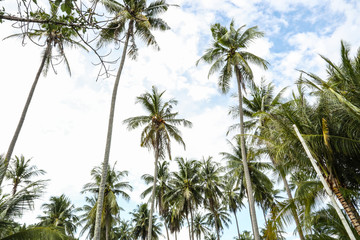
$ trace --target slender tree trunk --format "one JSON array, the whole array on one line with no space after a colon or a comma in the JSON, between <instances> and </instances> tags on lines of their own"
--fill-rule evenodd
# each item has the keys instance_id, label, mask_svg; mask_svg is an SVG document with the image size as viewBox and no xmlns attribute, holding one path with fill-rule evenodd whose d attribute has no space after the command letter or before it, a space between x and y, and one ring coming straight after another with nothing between
<instances>
[{"instance_id":1,"label":"slender tree trunk","mask_svg":"<svg viewBox=\"0 0 360 240\"><path fill-rule=\"evenodd\" d=\"M240 130L241 152L244 171L245 178L246 182L246 186L248 193L248 198L250 214L253 231L254 239L256 240L260 240L260 236L258 227L255 207L254 202L253 191L251 183L250 175L247 161L245 145L244 131L243 116L243 107L242 105L243 99L241 87L241 74L239 69L235 65L235 69L237 80L238 90L239 100L239 104L240 126Z\"/></svg>"},{"instance_id":2,"label":"slender tree trunk","mask_svg":"<svg viewBox=\"0 0 360 240\"><path fill-rule=\"evenodd\" d=\"M152 223L154 207L155 197L156 187L157 181L158 167L157 169L158 164L159 152L158 145L157 145L154 150L155 150L154 173L154 178L152 192L151 199L151 203L149 219L148 234L148 239L151 240L152 232ZM157 132L156 135L156 143L158 143L159 137Z\"/></svg>"},{"instance_id":3,"label":"slender tree trunk","mask_svg":"<svg viewBox=\"0 0 360 240\"><path fill-rule=\"evenodd\" d=\"M108 221L106 222L105 231L105 240L109 240L110 238L109 239L110 235L110 225Z\"/></svg>"},{"instance_id":4,"label":"slender tree trunk","mask_svg":"<svg viewBox=\"0 0 360 240\"><path fill-rule=\"evenodd\" d=\"M191 207L191 205L189 205L190 209L191 223L191 231L192 235L191 233L191 238L194 239L194 230L193 215L193 211Z\"/></svg>"},{"instance_id":5,"label":"slender tree trunk","mask_svg":"<svg viewBox=\"0 0 360 240\"><path fill-rule=\"evenodd\" d=\"M168 227L167 226L166 221L164 221L164 225L166 230L167 238L167 240L170 240Z\"/></svg>"},{"instance_id":6,"label":"slender tree trunk","mask_svg":"<svg viewBox=\"0 0 360 240\"><path fill-rule=\"evenodd\" d=\"M351 201L345 198L343 194L341 192L339 186L339 184L335 178L331 178L333 179L329 179L331 188L337 198L343 207L351 222L358 234L359 236L360 234L360 230L359 215Z\"/></svg>"},{"instance_id":7,"label":"slender tree trunk","mask_svg":"<svg viewBox=\"0 0 360 240\"><path fill-rule=\"evenodd\" d=\"M356 239L351 229L342 212L335 199L334 194L330 188L322 173L315 160L311 154L309 150L296 125L293 125L293 126L298 137L311 163L324 187L325 190L331 201L332 205L335 209L345 229L351 240L355 240Z\"/></svg>"},{"instance_id":8,"label":"slender tree trunk","mask_svg":"<svg viewBox=\"0 0 360 240\"><path fill-rule=\"evenodd\" d=\"M212 200L210 202L211 208L210 206L211 210L211 211L214 217L215 221L215 228L217 236L217 239L220 240L219 229L218 222L217 224L217 219L216 219L217 217L215 213L214 204Z\"/></svg>"},{"instance_id":9,"label":"slender tree trunk","mask_svg":"<svg viewBox=\"0 0 360 240\"><path fill-rule=\"evenodd\" d=\"M175 240L177 240L177 232L175 230Z\"/></svg>"},{"instance_id":10,"label":"slender tree trunk","mask_svg":"<svg viewBox=\"0 0 360 240\"><path fill-rule=\"evenodd\" d=\"M191 227L188 216L188 212L186 212L186 217L188 225L189 236L189 240L192 240L191 235Z\"/></svg>"},{"instance_id":11,"label":"slender tree trunk","mask_svg":"<svg viewBox=\"0 0 360 240\"><path fill-rule=\"evenodd\" d=\"M299 236L301 240L305 240L305 238L302 229L297 212L296 207L297 206L292 206L291 208L292 214L294 218ZM293 199L291 191L285 176L283 172L280 171L280 174L282 178L284 185L285 188L288 196L288 199L292 201L293 203ZM275 163L273 159L271 157L271 162L272 160L275 167Z\"/></svg>"},{"instance_id":12,"label":"slender tree trunk","mask_svg":"<svg viewBox=\"0 0 360 240\"><path fill-rule=\"evenodd\" d=\"M118 87L120 80L121 73L124 66L127 50L129 40L132 29L133 23L134 22L130 21L128 30L126 36L124 47L120 64L115 81L113 90L112 95L110 111L109 118L107 135L105 151L104 160L102 166L102 170L101 181L99 189L98 200L96 215L94 235L94 240L100 240L101 228L102 209L103 205L104 197L105 185L107 176L110 151L112 135L113 122L114 118L115 106Z\"/></svg>"},{"instance_id":13,"label":"slender tree trunk","mask_svg":"<svg viewBox=\"0 0 360 240\"><path fill-rule=\"evenodd\" d=\"M240 238L240 233L239 228L238 221L236 213L236 209L235 211L233 211L235 217L237 229L239 240Z\"/></svg>"},{"instance_id":14,"label":"slender tree trunk","mask_svg":"<svg viewBox=\"0 0 360 240\"><path fill-rule=\"evenodd\" d=\"M14 183L14 185L12 191L12 196L14 196L17 191L17 188L19 183L19 179L16 179Z\"/></svg>"},{"instance_id":15,"label":"slender tree trunk","mask_svg":"<svg viewBox=\"0 0 360 240\"><path fill-rule=\"evenodd\" d=\"M12 139L8 148L8 150L4 159L3 166L0 167L2 174L0 174L0 188L1 186L12 155L17 140L21 130L23 124L30 104L35 90L40 76L43 70L43 68L52 48L52 42L49 38L47 41L47 45L39 68L37 72L36 76L29 93L18 124Z\"/></svg>"}]
</instances>

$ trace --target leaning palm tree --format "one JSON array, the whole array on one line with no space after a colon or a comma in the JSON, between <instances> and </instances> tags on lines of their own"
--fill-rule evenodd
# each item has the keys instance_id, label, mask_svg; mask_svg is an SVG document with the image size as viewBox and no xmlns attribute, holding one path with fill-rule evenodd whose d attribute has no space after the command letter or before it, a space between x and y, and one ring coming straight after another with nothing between
<instances>
[{"instance_id":1,"label":"leaning palm tree","mask_svg":"<svg viewBox=\"0 0 360 240\"><path fill-rule=\"evenodd\" d=\"M42 221L37 225L42 226L49 226L62 228L63 232L73 237L77 227L79 219L76 213L78 211L72 203L71 205L70 199L63 194L58 197L54 196L50 197L50 203L46 203L42 205L44 215L37 217Z\"/></svg>"},{"instance_id":2,"label":"leaning palm tree","mask_svg":"<svg viewBox=\"0 0 360 240\"><path fill-rule=\"evenodd\" d=\"M156 1L148 5L147 4L146 0L124 0L122 4L118 3L115 1L102 1L106 9L111 13L115 15L115 19L109 23L106 29L102 30L99 45L115 41L120 41L122 33L125 33L125 40L119 68L116 76L112 94L108 126L105 151L102 167L102 173L98 202L99 207L96 215L95 236L95 240L100 240L101 211L104 199L104 195L107 171L110 153L115 107L117 92L121 74L123 69L127 53L132 57L136 57L137 49L135 37L138 37L144 41L148 46L150 45L159 48L154 36L150 30L159 30L164 31L170 28L168 26L161 18L156 17L161 13L166 12L169 6L165 0ZM131 42L130 48L129 46L129 42Z\"/></svg>"},{"instance_id":3,"label":"leaning palm tree","mask_svg":"<svg viewBox=\"0 0 360 240\"><path fill-rule=\"evenodd\" d=\"M45 171L40 169L40 170L34 165L30 165L30 160L32 159L25 160L25 158L22 154L20 158L16 156L15 157L10 165L8 170L6 174L6 179L11 180L12 182L12 195L15 195L19 187L22 183L29 184L33 182L30 179L37 176L42 175L46 173Z\"/></svg>"},{"instance_id":4,"label":"leaning palm tree","mask_svg":"<svg viewBox=\"0 0 360 240\"><path fill-rule=\"evenodd\" d=\"M64 47L65 45L81 47L86 50L81 44L80 44L72 39L78 34L72 27L68 27L63 25L47 23L45 24L39 24L40 28L29 32L26 32L9 36L9 37L26 36L30 38L34 42L34 38L44 38L45 40L44 44L45 48L42 57L41 63L36 75L28 96L19 121L9 146L3 163L1 167L6 171L22 127L39 79L42 72L45 76L50 66L53 67L53 59L56 59L60 62L65 62L68 71L71 75L69 64L64 51ZM61 1L50 1L50 15L40 11L34 13L36 18L50 18L55 21L62 22L65 17L58 15ZM57 48L58 56L53 56L53 49ZM3 181L4 177L2 173L0 176L0 187Z\"/></svg>"},{"instance_id":5,"label":"leaning palm tree","mask_svg":"<svg viewBox=\"0 0 360 240\"><path fill-rule=\"evenodd\" d=\"M172 112L173 108L177 103L176 99L171 99L168 101L163 101L162 97L165 92L158 92L157 88L153 86L151 93L147 92L138 97L137 98L136 103L141 103L149 115L129 118L123 121L127 125L129 130L145 125L141 135L141 146L153 149L155 158L154 165L154 178L151 198L150 217L148 234L149 232L148 240L152 236L150 236L152 224L152 216L154 208L155 194L158 172L158 163L159 159L164 159L166 154L167 154L171 160L171 137L185 148L185 144L177 127L178 125L182 125L185 127L191 127L192 123L188 120L176 118L178 114L177 112Z\"/></svg>"},{"instance_id":6,"label":"leaning palm tree","mask_svg":"<svg viewBox=\"0 0 360 240\"><path fill-rule=\"evenodd\" d=\"M245 25L237 29L234 28L234 21L231 21L229 30L218 23L211 26L212 35L214 39L213 46L206 50L205 54L198 60L197 64L201 61L212 64L208 74L210 75L220 70L220 73L218 85L223 93L227 93L229 91L231 78L234 72L236 77L238 90L239 101L240 129L241 149L245 175L251 219L255 240L259 240L260 238L257 222L252 189L250 175L246 159L243 116L242 101L243 101L242 88L245 89L245 81L253 81L253 73L248 63L253 63L267 69L268 62L261 58L251 53L246 51L246 49L254 40L263 36L263 32L258 31L257 27L249 28L243 31Z\"/></svg>"}]
</instances>

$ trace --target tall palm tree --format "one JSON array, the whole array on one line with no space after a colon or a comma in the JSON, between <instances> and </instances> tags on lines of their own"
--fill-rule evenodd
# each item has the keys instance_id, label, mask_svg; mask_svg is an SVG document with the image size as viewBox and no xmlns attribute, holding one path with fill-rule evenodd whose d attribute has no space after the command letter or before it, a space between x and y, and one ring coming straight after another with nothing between
<instances>
[{"instance_id":1,"label":"tall palm tree","mask_svg":"<svg viewBox=\"0 0 360 240\"><path fill-rule=\"evenodd\" d=\"M132 191L132 186L128 182L124 182L123 178L128 175L128 171L119 171L115 170L116 163L112 168L108 170L107 179L105 187L104 198L104 202L102 212L102 226L105 231L105 239L108 240L110 239L110 235L111 227L115 225L119 221L120 207L117 202L117 196L120 196L127 200L131 199L126 190ZM90 183L85 184L82 193L88 192L92 193L96 195L99 191L99 187L101 179L101 167L96 167L92 169L91 174L94 181ZM86 226L88 226L90 230L94 228L93 224L95 224L94 219L93 213L97 210L98 203L92 204L93 205L89 215L82 220L87 222ZM94 201L89 199L91 204Z\"/></svg>"},{"instance_id":2,"label":"tall palm tree","mask_svg":"<svg viewBox=\"0 0 360 240\"><path fill-rule=\"evenodd\" d=\"M245 89L245 81L251 81L253 78L253 73L249 65L251 63L258 65L266 69L268 64L265 60L247 51L246 50L250 43L264 35L262 32L258 31L257 27L249 28L243 31L244 26L237 29L234 28L234 20L230 24L229 30L222 26L218 23L211 26L212 35L214 39L213 46L206 50L205 54L198 60L197 64L201 61L212 64L208 74L210 75L220 70L220 73L218 85L223 93L227 93L229 91L231 78L234 72L236 77L238 90L239 101L240 129L241 149L246 182L251 219L255 240L260 240L260 237L257 222L252 189L250 175L246 159L243 116L242 101L243 101L242 88Z\"/></svg>"},{"instance_id":3,"label":"tall palm tree","mask_svg":"<svg viewBox=\"0 0 360 240\"><path fill-rule=\"evenodd\" d=\"M224 187L223 184L223 179L221 175L225 169L211 159L213 157L208 157L207 159L203 159L201 166L200 175L203 184L202 188L204 195L203 201L204 199L203 205L207 207L213 215L214 220L218 218L217 213L220 206L220 201L223 197L222 191ZM214 224L218 240L220 240L220 228L219 221L214 221Z\"/></svg>"},{"instance_id":4,"label":"tall palm tree","mask_svg":"<svg viewBox=\"0 0 360 240\"><path fill-rule=\"evenodd\" d=\"M70 199L63 194L58 197L54 196L50 197L50 203L45 203L42 205L44 216L39 216L40 222L38 225L43 226L51 226L63 228L63 232L73 237L77 227L79 219L76 213L78 211L72 203L71 205Z\"/></svg>"},{"instance_id":5,"label":"tall palm tree","mask_svg":"<svg viewBox=\"0 0 360 240\"><path fill-rule=\"evenodd\" d=\"M102 167L102 173L98 202L99 207L96 215L95 236L95 240L100 240L101 211L103 203L107 171L110 153L111 142L117 92L121 74L123 69L127 53L132 57L136 57L137 49L135 38L136 36L143 40L148 46L150 45L159 48L154 36L151 32L153 30L159 30L164 31L170 28L168 26L161 18L156 17L161 13L166 12L169 6L165 0L159 0L147 5L146 0L124 0L122 4L118 3L115 1L102 1L105 7L108 11L116 16L114 20L108 24L107 29L104 29L101 33L101 37L100 44L116 41L119 41L122 33L125 33L125 41L119 67L115 80L111 100L105 151ZM131 44L128 50L130 40Z\"/></svg>"},{"instance_id":6,"label":"tall palm tree","mask_svg":"<svg viewBox=\"0 0 360 240\"><path fill-rule=\"evenodd\" d=\"M136 103L140 103L145 109L148 115L134 117L124 120L124 123L127 124L129 130L135 129L141 126L145 126L141 134L141 146L153 149L155 158L154 165L154 178L151 197L150 218L148 234L151 234L152 220L152 216L154 208L155 194L158 172L158 163L159 159L164 159L166 154L167 154L171 160L171 137L185 148L185 144L177 127L178 125L182 125L185 127L191 127L192 123L186 119L177 119L178 113L173 111L173 107L178 103L175 99L171 99L168 101L163 101L162 97L165 92L166 91L160 92L153 85L151 93L147 92L138 97L137 98ZM150 239L150 235L147 237Z\"/></svg>"},{"instance_id":7,"label":"tall palm tree","mask_svg":"<svg viewBox=\"0 0 360 240\"><path fill-rule=\"evenodd\" d=\"M145 202L144 204L140 204L137 209L134 209L134 211L129 213L132 215L133 229L133 237L136 239L140 238L143 240L158 240L160 235L161 235L161 223L156 223L157 218L153 215L153 220L154 222L151 234L150 233L150 238L148 238L148 227L150 219L149 215L149 211Z\"/></svg>"},{"instance_id":8,"label":"tall palm tree","mask_svg":"<svg viewBox=\"0 0 360 240\"><path fill-rule=\"evenodd\" d=\"M286 88L284 88L274 96L274 85L271 83L265 84L265 80L263 78L260 85L254 84L250 85L250 94L251 98L244 97L244 102L245 106L244 111L244 115L250 119L245 124L245 126L250 129L254 129L255 140L257 145L265 144L265 150L268 154L271 161L274 167L279 174L283 182L288 198L292 201L293 197L286 178L286 172L290 171L289 169L281 165L279 161L275 161L273 154L269 151L272 145L267 141L263 133L265 128L269 132L270 125L268 124L271 119L270 115L280 106L282 95ZM295 205L292 206L292 214L295 221L298 233L301 240L305 240ZM229 113L235 118L239 116L238 106L232 106ZM229 132L239 127L238 124L229 127Z\"/></svg>"},{"instance_id":9,"label":"tall palm tree","mask_svg":"<svg viewBox=\"0 0 360 240\"><path fill-rule=\"evenodd\" d=\"M5 159L1 167L6 171L22 127L39 79L42 72L45 76L50 66L53 66L53 49L56 48L58 53L56 57L60 62L64 62L69 73L71 73L68 61L65 54L64 47L65 45L81 47L86 50L81 44L73 40L73 39L77 34L73 28L62 25L48 23L46 24L39 24L39 29L34 29L28 32L13 35L8 37L24 35L30 38L34 42L33 38L44 38L45 40L44 44L45 48L43 53L41 62L28 96L20 118L6 154ZM61 1L49 1L50 5L50 15L40 11L35 13L36 17L40 19L47 18L51 18L52 20L61 22L67 20L62 16L58 15ZM1 186L4 178L4 174L0 174L0 186ZM70 15L66 18L74 17Z\"/></svg>"},{"instance_id":10,"label":"tall palm tree","mask_svg":"<svg viewBox=\"0 0 360 240\"><path fill-rule=\"evenodd\" d=\"M31 178L41 175L45 175L43 174L47 173L43 170L39 169L34 165L30 165L30 160L32 159L25 160L25 158L22 154L20 158L16 156L15 157L10 165L6 174L6 179L8 179L12 181L12 195L15 195L19 186L23 183L28 184L32 183ZM40 180L40 182L44 182L42 181Z\"/></svg>"}]
</instances>

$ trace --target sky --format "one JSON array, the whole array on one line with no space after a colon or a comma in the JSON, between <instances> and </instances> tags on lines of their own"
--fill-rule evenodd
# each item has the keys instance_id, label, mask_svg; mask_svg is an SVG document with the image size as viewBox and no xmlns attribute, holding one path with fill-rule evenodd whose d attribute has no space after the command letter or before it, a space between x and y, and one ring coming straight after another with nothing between
<instances>
[{"instance_id":1,"label":"sky","mask_svg":"<svg viewBox=\"0 0 360 240\"><path fill-rule=\"evenodd\" d=\"M221 162L220 152L231 150L226 141L232 140L232 136L226 136L227 128L235 122L227 113L230 106L235 104L237 100L230 96L237 91L233 84L229 94L223 96L218 89L216 73L208 78L209 65L202 63L196 66L196 62L211 44L210 25L218 22L227 27L233 18L236 27L244 26L249 27L256 26L265 33L264 38L257 40L249 47L249 51L267 60L271 64L267 72L253 65L255 81L259 82L262 77L276 85L277 90L290 86L284 96L289 96L299 75L299 69L326 77L326 66L320 55L325 56L337 63L339 59L340 41L344 40L352 46L352 56L360 45L360 2L356 0L256 0L250 1L234 0L171 0L180 7L171 7L162 17L172 30L154 33L160 46L160 52L140 44L138 60L126 60L118 92L110 160L111 166L116 162L117 170L129 170L128 180L134 189L129 202L119 201L125 210L122 216L135 209L137 204L146 201L139 197L146 186L140 178L144 173L153 174L153 154L140 146L140 130L128 131L122 121L127 118L143 114L144 110L135 103L135 98L155 85L160 90L165 90L164 99L176 98L179 102L175 109L181 117L194 123L191 129L180 128L186 146L186 150L172 142L172 155L199 160L203 157L212 156L217 161ZM66 53L72 72L71 78L62 63L56 67L57 75L50 70L46 77L41 76L13 154L32 159L32 163L47 172L45 178L50 179L46 193L36 204L34 212L25 212L22 221L33 224L42 212L40 206L51 197L65 193L78 208L85 203L85 195L80 193L84 184L91 181L90 171L95 166L99 166L103 159L111 94L114 78L96 80L98 69L96 56L81 49L68 49ZM35 45L27 39L23 46L20 39L14 38L3 40L6 36L20 32L6 22L0 25L0 73L0 111L2 116L0 122L0 153L6 153L39 65L43 48ZM251 230L249 215L247 209L243 209L240 218L240 230ZM232 239L236 234L236 228L233 224L224 231L223 239ZM9 11L14 9L13 1L6 0L0 4ZM288 227L286 239L298 239L293 235L294 227ZM112 60L120 56L121 50L112 51ZM262 214L258 208L259 223L263 223ZM187 231L183 231L180 239L187 239ZM172 161L171 168L176 170L176 164Z\"/></svg>"}]
</instances>

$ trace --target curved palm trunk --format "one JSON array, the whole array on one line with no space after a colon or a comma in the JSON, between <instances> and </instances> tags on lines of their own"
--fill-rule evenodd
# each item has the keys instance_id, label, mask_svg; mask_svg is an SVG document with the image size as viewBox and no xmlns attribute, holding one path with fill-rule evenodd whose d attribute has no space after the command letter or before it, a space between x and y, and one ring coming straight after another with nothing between
<instances>
[{"instance_id":1,"label":"curved palm trunk","mask_svg":"<svg viewBox=\"0 0 360 240\"><path fill-rule=\"evenodd\" d=\"M237 229L239 240L240 238L240 233L239 228L238 221L236 213L236 210L233 211L235 217Z\"/></svg>"},{"instance_id":2,"label":"curved palm trunk","mask_svg":"<svg viewBox=\"0 0 360 240\"><path fill-rule=\"evenodd\" d=\"M151 198L151 203L149 219L148 235L148 239L151 240L152 232L152 222L154 207L155 197L155 193L157 180L158 168L157 169L158 164L159 152L158 146L156 146L155 153L155 158L154 165L155 163L154 172L154 179ZM158 136L156 136L156 137L158 141Z\"/></svg>"},{"instance_id":3,"label":"curved palm trunk","mask_svg":"<svg viewBox=\"0 0 360 240\"><path fill-rule=\"evenodd\" d=\"M319 178L323 185L325 190L331 201L332 206L334 207L346 231L348 235L351 240L355 240L356 239L351 229L342 212L335 199L334 194L334 193L330 188L322 173L315 160L311 154L309 150L296 125L293 125L293 126L298 137L310 161Z\"/></svg>"},{"instance_id":4,"label":"curved palm trunk","mask_svg":"<svg viewBox=\"0 0 360 240\"><path fill-rule=\"evenodd\" d=\"M240 71L237 66L235 69L237 80L238 90L239 100L239 104L240 126L240 130L241 152L245 178L246 182L246 186L248 194L248 198L250 214L253 232L254 238L256 240L260 240L259 230L258 228L255 207L254 202L253 191L251 183L250 175L247 160L245 146L244 132L243 117L243 107L242 105L243 99L241 87L241 75Z\"/></svg>"},{"instance_id":5,"label":"curved palm trunk","mask_svg":"<svg viewBox=\"0 0 360 240\"><path fill-rule=\"evenodd\" d=\"M1 167L2 173L0 176L0 188L2 184L2 183L12 155L17 140L21 130L23 124L31 101L38 82L40 76L43 69L45 65L46 60L48 57L51 51L52 45L51 46L51 41L52 40L48 39L46 49L44 54L39 68L37 72L36 76L29 93L24 107L21 116L14 134L10 144L2 166Z\"/></svg>"},{"instance_id":6,"label":"curved palm trunk","mask_svg":"<svg viewBox=\"0 0 360 240\"><path fill-rule=\"evenodd\" d=\"M105 152L103 164L102 169L101 181L99 189L98 200L98 205L96 213L95 227L94 234L94 240L100 240L101 226L102 211L104 198L105 185L106 181L108 166L110 152L114 115L116 99L118 87L120 80L120 78L124 64L126 56L127 49L132 29L133 23L134 22L130 21L128 30L126 36L124 47L120 64L115 81L113 90L112 95L110 111L109 118L107 135Z\"/></svg>"}]
</instances>

